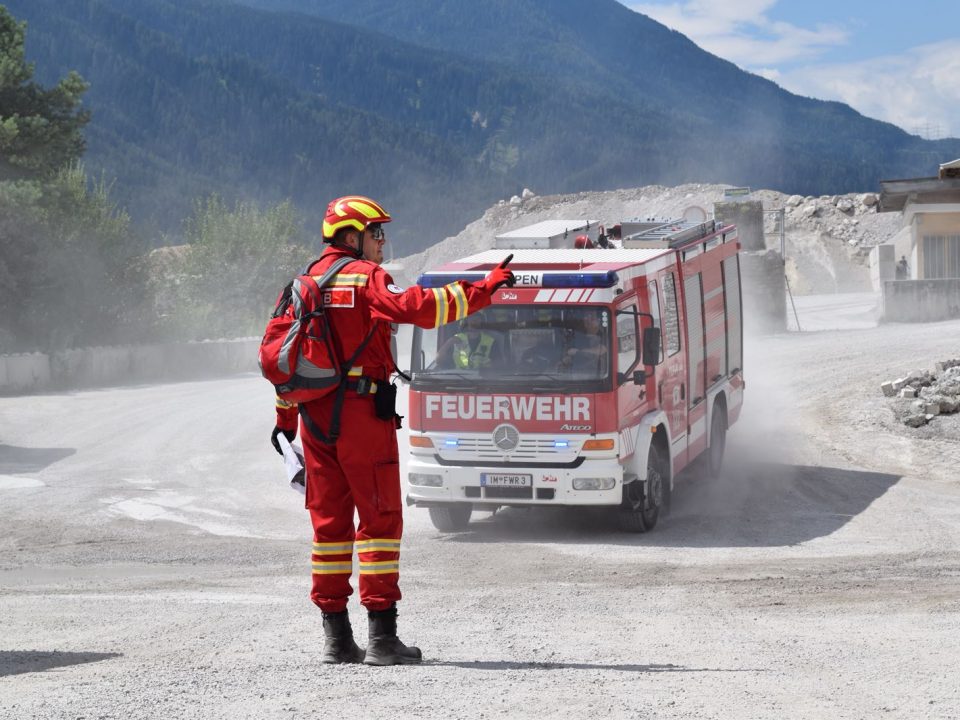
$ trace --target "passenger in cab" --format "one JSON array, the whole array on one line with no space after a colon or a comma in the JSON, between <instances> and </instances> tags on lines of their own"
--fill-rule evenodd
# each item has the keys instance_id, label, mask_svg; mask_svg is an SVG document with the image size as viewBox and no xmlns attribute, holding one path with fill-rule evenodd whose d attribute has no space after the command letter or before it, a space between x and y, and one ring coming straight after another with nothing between
<instances>
[{"instance_id":1,"label":"passenger in cab","mask_svg":"<svg viewBox=\"0 0 960 720\"><path fill-rule=\"evenodd\" d=\"M440 367L463 369L482 369L503 364L502 344L497 334L484 328L483 318L478 314L473 314L461 321L461 330L446 341L438 351L438 363Z\"/></svg>"}]
</instances>

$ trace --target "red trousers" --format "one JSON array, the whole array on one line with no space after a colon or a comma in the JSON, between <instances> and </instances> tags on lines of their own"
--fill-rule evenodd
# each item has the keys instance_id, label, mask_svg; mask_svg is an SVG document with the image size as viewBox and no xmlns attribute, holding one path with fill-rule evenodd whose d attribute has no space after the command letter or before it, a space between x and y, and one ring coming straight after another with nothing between
<instances>
[{"instance_id":1,"label":"red trousers","mask_svg":"<svg viewBox=\"0 0 960 720\"><path fill-rule=\"evenodd\" d=\"M402 512L397 437L394 423L376 418L372 397L347 392L342 408L340 439L333 445L327 445L312 436L305 424L300 425L306 468L306 506L310 513L314 531L311 600L325 612L343 612L352 593L351 580L354 548L358 556L360 602L368 610L385 610L402 597L398 587L400 542L402 531ZM311 419L326 433L329 429L333 398L325 398L306 405ZM354 524L355 510L359 522Z\"/></svg>"}]
</instances>

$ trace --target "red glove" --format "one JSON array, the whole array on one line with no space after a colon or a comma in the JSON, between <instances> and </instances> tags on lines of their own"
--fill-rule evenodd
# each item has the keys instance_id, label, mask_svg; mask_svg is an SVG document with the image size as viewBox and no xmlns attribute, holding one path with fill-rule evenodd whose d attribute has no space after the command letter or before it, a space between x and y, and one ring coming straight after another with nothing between
<instances>
[{"instance_id":1,"label":"red glove","mask_svg":"<svg viewBox=\"0 0 960 720\"><path fill-rule=\"evenodd\" d=\"M487 275L481 283L491 293L503 285L513 287L516 281L514 274L506 267L514 256L511 254L496 267Z\"/></svg>"}]
</instances>

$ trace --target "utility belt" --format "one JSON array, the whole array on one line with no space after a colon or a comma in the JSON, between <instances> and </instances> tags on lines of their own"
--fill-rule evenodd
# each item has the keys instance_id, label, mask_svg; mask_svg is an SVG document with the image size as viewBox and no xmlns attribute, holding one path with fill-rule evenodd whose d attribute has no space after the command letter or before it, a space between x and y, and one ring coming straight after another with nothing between
<instances>
[{"instance_id":1,"label":"utility belt","mask_svg":"<svg viewBox=\"0 0 960 720\"><path fill-rule=\"evenodd\" d=\"M373 396L376 418L386 421L395 421L398 429L401 425L399 420L400 416L396 412L396 404L397 386L387 380L380 380L363 374L363 367L354 367L349 370L346 389L362 396Z\"/></svg>"},{"instance_id":2,"label":"utility belt","mask_svg":"<svg viewBox=\"0 0 960 720\"><path fill-rule=\"evenodd\" d=\"M387 380L380 380L361 375L357 376L351 374L345 385L346 390L355 393L360 396L368 396L373 398L375 415L378 419L394 422L397 429L402 427L402 417L396 413L397 386ZM301 417L308 417L305 412L301 412ZM308 426L313 426L312 422L308 421ZM339 407L335 412L339 413Z\"/></svg>"},{"instance_id":3,"label":"utility belt","mask_svg":"<svg viewBox=\"0 0 960 720\"><path fill-rule=\"evenodd\" d=\"M300 404L299 413L306 429L316 438L325 444L335 444L340 435L340 425L342 405L347 392L353 392L360 396L373 396L375 415L380 420L392 422L397 429L402 428L402 417L396 413L396 401L397 387L388 380L380 380L363 375L363 366L352 366L373 336L378 324L375 322L363 341L344 365L346 376L342 376L335 393L330 428L325 434L310 417L306 409L306 403Z\"/></svg>"},{"instance_id":4,"label":"utility belt","mask_svg":"<svg viewBox=\"0 0 960 720\"><path fill-rule=\"evenodd\" d=\"M355 380L351 374L351 379L347 381L346 385L347 389L355 392L359 395L375 395L380 387L388 383L366 376L359 376Z\"/></svg>"}]
</instances>

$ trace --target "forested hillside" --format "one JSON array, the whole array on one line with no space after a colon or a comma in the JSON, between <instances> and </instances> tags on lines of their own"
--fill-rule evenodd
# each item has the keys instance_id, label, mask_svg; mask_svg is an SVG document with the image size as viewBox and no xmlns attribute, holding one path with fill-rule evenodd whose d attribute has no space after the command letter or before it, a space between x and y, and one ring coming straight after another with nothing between
<instances>
[{"instance_id":1,"label":"forested hillside","mask_svg":"<svg viewBox=\"0 0 960 720\"><path fill-rule=\"evenodd\" d=\"M214 195L198 203L184 220L185 246L147 253L146 236L133 227L126 212L113 201L108 183L88 176L83 167L84 131L91 115L81 106L88 84L73 70L51 85L37 82L25 52L25 25L0 7L0 355L40 350L49 353L104 344L126 344L253 334L260 331L277 290L317 251L304 236L301 217L288 202L265 209L250 203L226 203Z\"/></svg>"},{"instance_id":2,"label":"forested hillside","mask_svg":"<svg viewBox=\"0 0 960 720\"><path fill-rule=\"evenodd\" d=\"M713 179L815 194L876 187L876 179L932 173L937 163L960 152L960 140L925 141L892 125L864 117L845 104L795 96L770 81L744 71L694 45L688 38L613 0L455 0L408 0L399 3L376 0L237 0L249 5L299 12L348 23L438 49L455 51L482 60L496 60L548 76L553 83L602 89L628 106L657 109L675 118L695 118L707 124L697 126L707 149L700 143L671 145L668 150L687 181Z\"/></svg>"},{"instance_id":3,"label":"forested hillside","mask_svg":"<svg viewBox=\"0 0 960 720\"><path fill-rule=\"evenodd\" d=\"M960 155L960 141L926 142L839 105L797 97L704 52L683 37L611 0L406 0L400 3L377 0L246 0L260 9L214 0L4 0L8 8L29 26L27 50L41 80L50 82L75 69L91 84L84 103L93 115L86 132L88 170L116 179L112 194L155 242L161 231L182 238L182 222L198 199L212 194L273 204L289 197L314 229L327 199L346 192L369 193L383 202L397 218L390 235L398 255L412 252L454 233L494 201L528 186L545 193L689 181L730 182L814 194L874 188L881 177L930 174L939 160Z\"/></svg>"},{"instance_id":4,"label":"forested hillside","mask_svg":"<svg viewBox=\"0 0 960 720\"><path fill-rule=\"evenodd\" d=\"M396 122L375 111L382 101L373 94L362 103L355 97L370 78L350 72L349 63L358 62L360 47L341 69L303 54L295 63L291 58L299 32L303 44L334 51L319 31L329 23L317 22L302 28L290 19L272 24L253 11L221 16L211 7L205 13L150 0L111 3L88 0L31 0L6 4L28 23L28 55L36 62L39 78L47 80L76 68L92 85L85 102L94 115L87 132L89 168L117 177L116 197L129 205L134 216L153 227L176 233L195 200L211 192L272 202L289 196L314 219L332 195L344 192L345 184L393 201L393 205L410 206L418 199L410 191L414 186L435 193L448 189L451 204L462 200L462 187L487 187L487 196L476 201L478 208L502 189L494 189L478 163L466 154L461 144ZM303 62L331 70L331 80L320 94L307 80L284 73L284 62L300 67ZM261 53L282 49L274 63L253 52L258 47ZM454 227L453 218L441 204L436 213ZM364 33L350 30L354 46ZM461 178L460 183L446 189L450 177Z\"/></svg>"}]
</instances>

